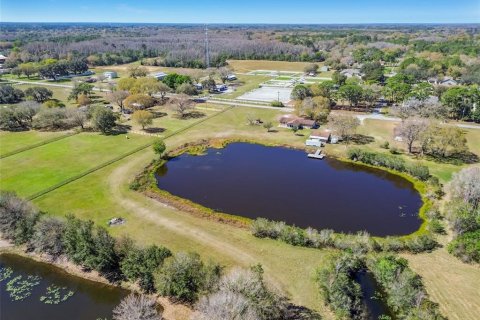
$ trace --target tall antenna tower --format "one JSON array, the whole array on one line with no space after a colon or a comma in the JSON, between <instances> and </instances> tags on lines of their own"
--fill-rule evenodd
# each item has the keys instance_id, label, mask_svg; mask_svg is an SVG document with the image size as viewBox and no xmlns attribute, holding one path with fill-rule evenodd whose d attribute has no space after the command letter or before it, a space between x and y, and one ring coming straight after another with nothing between
<instances>
[{"instance_id":1,"label":"tall antenna tower","mask_svg":"<svg viewBox=\"0 0 480 320\"><path fill-rule=\"evenodd\" d=\"M209 26L205 25L205 57L206 67L209 68L210 68L210 59L209 54L210 56L209 47L208 28L208 27Z\"/></svg>"}]
</instances>

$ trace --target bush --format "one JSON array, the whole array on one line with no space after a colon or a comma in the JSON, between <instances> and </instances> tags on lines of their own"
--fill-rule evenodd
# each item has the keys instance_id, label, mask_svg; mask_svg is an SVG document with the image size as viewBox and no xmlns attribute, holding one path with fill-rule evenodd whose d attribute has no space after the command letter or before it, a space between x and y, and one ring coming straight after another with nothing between
<instances>
[{"instance_id":1,"label":"bush","mask_svg":"<svg viewBox=\"0 0 480 320\"><path fill-rule=\"evenodd\" d=\"M68 120L67 116L67 112L65 108L45 108L40 111L35 118L33 122L33 126L35 129L46 130L61 130L70 128L72 125Z\"/></svg>"},{"instance_id":2,"label":"bush","mask_svg":"<svg viewBox=\"0 0 480 320\"><path fill-rule=\"evenodd\" d=\"M431 235L419 235L421 236L416 236L404 242L409 250L414 253L419 253L427 251L430 251L434 249L439 245Z\"/></svg>"},{"instance_id":3,"label":"bush","mask_svg":"<svg viewBox=\"0 0 480 320\"><path fill-rule=\"evenodd\" d=\"M383 142L385 143L380 144L380 147L385 149L389 149L389 142L387 141Z\"/></svg>"},{"instance_id":4,"label":"bush","mask_svg":"<svg viewBox=\"0 0 480 320\"><path fill-rule=\"evenodd\" d=\"M358 148L352 148L347 151L347 155L349 159L359 161L368 164L376 166L381 166L401 172L406 172L410 174L415 177L425 181L430 177L429 171L428 167L416 164L406 164L404 160L398 157L393 156L386 154L376 153L362 150ZM392 148L390 151L394 150Z\"/></svg>"},{"instance_id":5,"label":"bush","mask_svg":"<svg viewBox=\"0 0 480 320\"><path fill-rule=\"evenodd\" d=\"M282 103L284 102L278 101L272 101L271 104L272 107L277 107L281 108L286 106Z\"/></svg>"},{"instance_id":6,"label":"bush","mask_svg":"<svg viewBox=\"0 0 480 320\"><path fill-rule=\"evenodd\" d=\"M469 263L473 262L480 263L480 229L472 232L467 232L463 234L456 237L448 246L448 251L455 256L459 258L463 261Z\"/></svg>"}]
</instances>

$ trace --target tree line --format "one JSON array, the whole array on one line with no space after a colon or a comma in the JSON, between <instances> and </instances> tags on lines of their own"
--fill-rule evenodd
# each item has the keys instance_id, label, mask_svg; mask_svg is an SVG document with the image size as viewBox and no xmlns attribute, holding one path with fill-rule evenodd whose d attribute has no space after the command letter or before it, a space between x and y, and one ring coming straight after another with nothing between
<instances>
[{"instance_id":1,"label":"tree line","mask_svg":"<svg viewBox=\"0 0 480 320\"><path fill-rule=\"evenodd\" d=\"M114 284L127 281L137 285L143 293L156 293L168 297L173 301L191 305L194 309L196 319L256 319L265 320L298 319L295 313L289 310L289 304L286 298L275 290L264 280L263 269L259 264L245 269L236 268L226 272L222 266L214 262L204 262L197 253L173 252L164 246L152 245L144 247L127 237L115 238L103 227L96 225L92 222L79 219L72 215L68 215L64 218L54 217L38 211L32 204L18 197L14 193L1 191L0 196L0 235L5 239L17 245L24 245L28 251L49 255L54 260L64 256L86 271L94 270ZM141 296L128 296L114 311L114 320L131 319L132 313L145 312L139 319L158 319L152 300Z\"/></svg>"}]
</instances>

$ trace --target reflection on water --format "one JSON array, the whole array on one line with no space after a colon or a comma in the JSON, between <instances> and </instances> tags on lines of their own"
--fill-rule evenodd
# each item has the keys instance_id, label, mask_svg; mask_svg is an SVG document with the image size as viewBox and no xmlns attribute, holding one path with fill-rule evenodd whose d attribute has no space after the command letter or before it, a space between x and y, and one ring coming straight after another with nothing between
<instances>
[{"instance_id":1,"label":"reflection on water","mask_svg":"<svg viewBox=\"0 0 480 320\"><path fill-rule=\"evenodd\" d=\"M185 154L171 160L156 173L159 188L215 210L251 218L262 217L282 221L302 227L327 228L345 232L353 232L365 230L374 235L380 236L409 234L417 230L422 222L418 217L418 211L422 203L420 196L409 181L385 171L331 159L321 161L309 159L303 151L244 143L232 143L220 152L210 148L205 156L194 156Z\"/></svg>"}]
</instances>

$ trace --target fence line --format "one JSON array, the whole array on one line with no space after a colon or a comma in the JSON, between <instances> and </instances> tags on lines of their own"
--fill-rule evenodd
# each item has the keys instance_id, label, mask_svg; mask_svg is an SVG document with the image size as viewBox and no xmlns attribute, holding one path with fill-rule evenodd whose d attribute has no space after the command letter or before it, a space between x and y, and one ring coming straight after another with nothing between
<instances>
[{"instance_id":1,"label":"fence line","mask_svg":"<svg viewBox=\"0 0 480 320\"><path fill-rule=\"evenodd\" d=\"M81 173L65 180L27 197L27 200L33 200L40 197L70 183L82 178L92 173L110 165L123 159L131 155L147 148L151 146L154 142L150 142L137 148L108 161L88 170ZM187 130L191 128L223 113L233 108L234 107L228 107L215 114L200 120L183 128L182 128L164 136L162 141Z\"/></svg>"},{"instance_id":2,"label":"fence line","mask_svg":"<svg viewBox=\"0 0 480 320\"><path fill-rule=\"evenodd\" d=\"M38 143L14 150L10 152L0 155L0 159L3 159L14 155L23 152L36 148L37 148L50 143L55 142L62 139L78 134L78 132L73 132L50 139L42 141Z\"/></svg>"}]
</instances>

